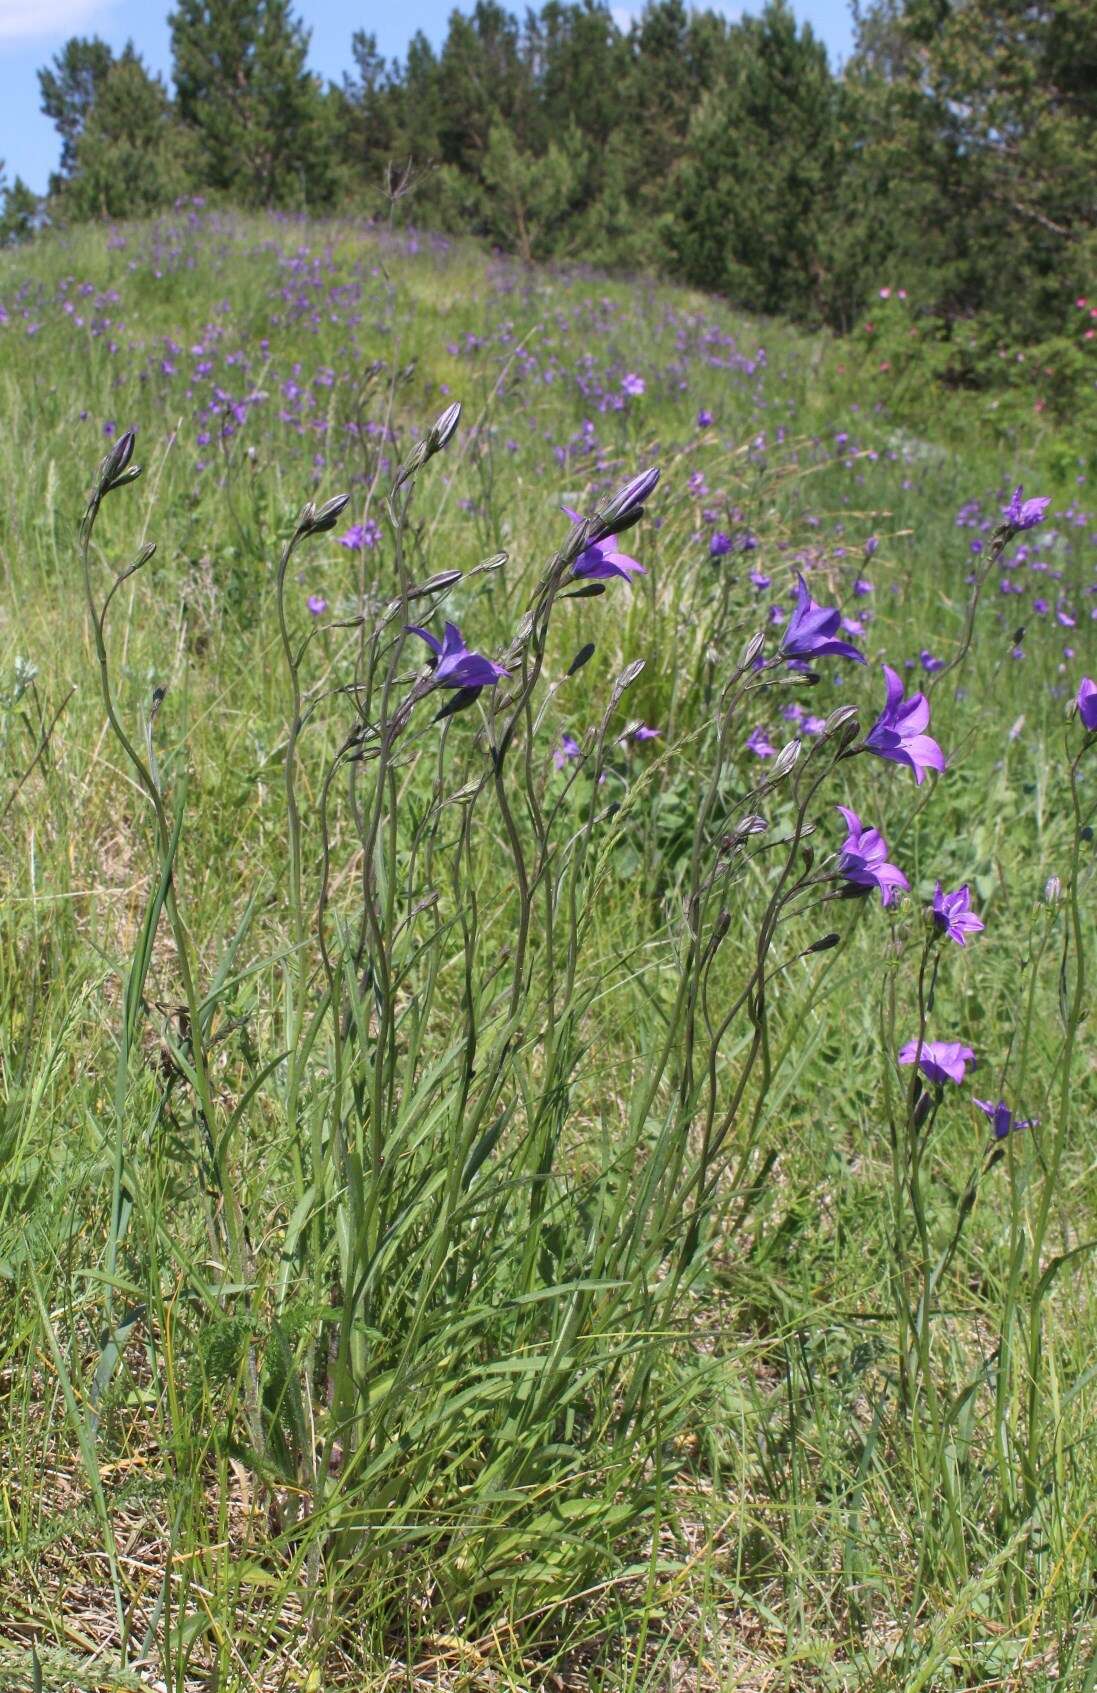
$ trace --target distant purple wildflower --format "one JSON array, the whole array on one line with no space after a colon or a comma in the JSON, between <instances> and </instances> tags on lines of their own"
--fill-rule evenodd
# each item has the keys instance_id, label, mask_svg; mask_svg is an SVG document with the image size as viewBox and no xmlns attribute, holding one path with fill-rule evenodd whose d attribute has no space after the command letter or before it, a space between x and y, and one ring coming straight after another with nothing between
<instances>
[{"instance_id":1,"label":"distant purple wildflower","mask_svg":"<svg viewBox=\"0 0 1097 1693\"><path fill-rule=\"evenodd\" d=\"M696 421L697 428L705 428L711 426L714 420L712 412L703 408L697 412Z\"/></svg>"},{"instance_id":2,"label":"distant purple wildflower","mask_svg":"<svg viewBox=\"0 0 1097 1693\"><path fill-rule=\"evenodd\" d=\"M971 909L970 889L965 885L950 893L945 893L939 880L936 885L932 908L933 921L938 930L961 946L966 945L966 937L982 931L985 927L984 923Z\"/></svg>"},{"instance_id":3,"label":"distant purple wildflower","mask_svg":"<svg viewBox=\"0 0 1097 1693\"><path fill-rule=\"evenodd\" d=\"M322 595L316 594L308 596L307 606L310 613L315 617L322 616L328 608L326 599Z\"/></svg>"},{"instance_id":4,"label":"distant purple wildflower","mask_svg":"<svg viewBox=\"0 0 1097 1693\"><path fill-rule=\"evenodd\" d=\"M760 727L756 727L748 737L745 744L746 749L762 760L775 755L776 749L769 741L765 731Z\"/></svg>"},{"instance_id":5,"label":"distant purple wildflower","mask_svg":"<svg viewBox=\"0 0 1097 1693\"><path fill-rule=\"evenodd\" d=\"M581 748L579 743L571 734L563 733L560 745L553 750L553 761L557 770L562 770L567 762L577 759L581 756Z\"/></svg>"},{"instance_id":6,"label":"distant purple wildflower","mask_svg":"<svg viewBox=\"0 0 1097 1693\"><path fill-rule=\"evenodd\" d=\"M378 543L381 533L379 525L370 517L364 523L351 525L345 533L339 537L339 544L348 549L357 551L372 548Z\"/></svg>"},{"instance_id":7,"label":"distant purple wildflower","mask_svg":"<svg viewBox=\"0 0 1097 1693\"><path fill-rule=\"evenodd\" d=\"M959 1042L922 1042L920 1055L917 1041L909 1041L898 1054L900 1064L913 1064L917 1058L919 1067L929 1082L942 1084L947 1080L959 1084L963 1083L966 1064L974 1061L975 1055L971 1048Z\"/></svg>"},{"instance_id":8,"label":"distant purple wildflower","mask_svg":"<svg viewBox=\"0 0 1097 1693\"><path fill-rule=\"evenodd\" d=\"M629 372L621 379L621 387L623 392L632 397L642 396L646 390L646 384L643 377L635 373Z\"/></svg>"},{"instance_id":9,"label":"distant purple wildflower","mask_svg":"<svg viewBox=\"0 0 1097 1693\"><path fill-rule=\"evenodd\" d=\"M867 891L875 886L879 889L882 905L886 908L893 902L899 890L909 890L909 882L901 870L887 860L887 842L880 832L864 825L854 810L842 805L837 805L850 831L838 855L838 869L847 882Z\"/></svg>"},{"instance_id":10,"label":"distant purple wildflower","mask_svg":"<svg viewBox=\"0 0 1097 1693\"><path fill-rule=\"evenodd\" d=\"M732 540L728 534L720 530L716 530L711 536L709 546L710 557L720 557L726 555L732 550Z\"/></svg>"},{"instance_id":11,"label":"distant purple wildflower","mask_svg":"<svg viewBox=\"0 0 1097 1693\"><path fill-rule=\"evenodd\" d=\"M803 576L798 573L797 604L790 618L781 643L781 652L784 657L806 660L829 656L848 658L861 663L865 662L864 656L851 644L835 637L840 624L839 610L823 607L813 601Z\"/></svg>"},{"instance_id":12,"label":"distant purple wildflower","mask_svg":"<svg viewBox=\"0 0 1097 1693\"><path fill-rule=\"evenodd\" d=\"M922 667L927 673L931 674L944 669L944 660L935 656L927 649L922 649L919 656Z\"/></svg>"},{"instance_id":13,"label":"distant purple wildflower","mask_svg":"<svg viewBox=\"0 0 1097 1693\"><path fill-rule=\"evenodd\" d=\"M482 655L468 649L458 627L447 621L444 626L444 639L441 643L430 631L420 626L406 626L406 632L416 634L426 643L434 657L433 672L436 685L458 689L492 687L509 674L505 668Z\"/></svg>"},{"instance_id":14,"label":"distant purple wildflower","mask_svg":"<svg viewBox=\"0 0 1097 1693\"><path fill-rule=\"evenodd\" d=\"M1023 485L1017 485L1013 492L1009 505L1001 509L1006 521L1013 529L1021 531L1029 529L1042 522L1050 502L1050 496L1022 500Z\"/></svg>"},{"instance_id":15,"label":"distant purple wildflower","mask_svg":"<svg viewBox=\"0 0 1097 1693\"><path fill-rule=\"evenodd\" d=\"M885 664L886 694L884 710L865 738L867 749L884 759L908 766L914 771L916 783L920 785L928 769L942 771L947 767L944 754L935 740L925 733L930 721L930 709L924 695L919 692L905 699L902 680L894 669Z\"/></svg>"},{"instance_id":16,"label":"distant purple wildflower","mask_svg":"<svg viewBox=\"0 0 1097 1693\"><path fill-rule=\"evenodd\" d=\"M640 723L632 730L630 738L635 742L644 742L649 741L660 736L661 732L659 728Z\"/></svg>"}]
</instances>

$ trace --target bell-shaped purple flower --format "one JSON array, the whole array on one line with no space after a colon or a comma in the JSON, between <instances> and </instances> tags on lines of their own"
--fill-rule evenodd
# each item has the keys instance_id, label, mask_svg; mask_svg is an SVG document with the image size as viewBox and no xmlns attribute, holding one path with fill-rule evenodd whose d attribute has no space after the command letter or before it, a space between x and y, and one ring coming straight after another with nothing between
<instances>
[{"instance_id":1,"label":"bell-shaped purple flower","mask_svg":"<svg viewBox=\"0 0 1097 1693\"><path fill-rule=\"evenodd\" d=\"M958 1085L964 1081L966 1063L975 1061L973 1049L960 1042L922 1042L920 1054L917 1041L911 1041L901 1049L898 1056L900 1064L912 1064L917 1060L920 1069L929 1082L941 1084L948 1080Z\"/></svg>"},{"instance_id":2,"label":"bell-shaped purple flower","mask_svg":"<svg viewBox=\"0 0 1097 1693\"><path fill-rule=\"evenodd\" d=\"M1047 508L1050 503L1050 496L1031 498L1023 501L1023 485L1019 485L1014 489L1009 505L1002 509L1006 523L1018 531L1030 529L1043 521Z\"/></svg>"},{"instance_id":3,"label":"bell-shaped purple flower","mask_svg":"<svg viewBox=\"0 0 1097 1693\"><path fill-rule=\"evenodd\" d=\"M797 602L786 627L780 649L783 657L805 660L830 656L845 658L864 664L864 656L851 644L836 638L842 616L837 609L824 607L813 601L802 574L798 573Z\"/></svg>"},{"instance_id":4,"label":"bell-shaped purple flower","mask_svg":"<svg viewBox=\"0 0 1097 1693\"><path fill-rule=\"evenodd\" d=\"M1084 677L1079 685L1076 700L1079 715L1085 729L1091 732L1097 729L1097 685L1090 677Z\"/></svg>"},{"instance_id":5,"label":"bell-shaped purple flower","mask_svg":"<svg viewBox=\"0 0 1097 1693\"><path fill-rule=\"evenodd\" d=\"M1005 1140L1011 1132L1031 1128L1036 1120L1014 1120L1012 1112L1005 1102L1000 1099L997 1103L976 1099L971 1102L990 1120L994 1140Z\"/></svg>"},{"instance_id":6,"label":"bell-shaped purple flower","mask_svg":"<svg viewBox=\"0 0 1097 1693\"><path fill-rule=\"evenodd\" d=\"M610 536L601 540L588 543L573 565L572 574L578 578L601 580L619 577L628 582L634 574L646 574L645 569L634 558L618 550L616 536ZM581 524L586 520L570 508L564 507L565 512L575 524Z\"/></svg>"},{"instance_id":7,"label":"bell-shaped purple flower","mask_svg":"<svg viewBox=\"0 0 1097 1693\"><path fill-rule=\"evenodd\" d=\"M968 935L982 931L986 925L971 909L970 889L965 885L950 893L945 893L939 880L936 884L932 907L933 921L938 930L959 945L964 947Z\"/></svg>"},{"instance_id":8,"label":"bell-shaped purple flower","mask_svg":"<svg viewBox=\"0 0 1097 1693\"><path fill-rule=\"evenodd\" d=\"M946 767L946 760L940 747L925 731L929 726L930 708L925 696L919 691L905 700L902 680L894 669L884 664L886 694L884 710L865 738L865 747L880 757L909 767L914 771L916 783L920 785L927 770L943 771Z\"/></svg>"},{"instance_id":9,"label":"bell-shaped purple flower","mask_svg":"<svg viewBox=\"0 0 1097 1693\"><path fill-rule=\"evenodd\" d=\"M447 621L444 626L444 638L441 642L428 630L420 626L406 626L406 632L415 634L425 641L434 656L433 671L434 682L438 686L459 689L491 687L510 674L505 668L481 654L468 650L459 628Z\"/></svg>"},{"instance_id":10,"label":"bell-shaped purple flower","mask_svg":"<svg viewBox=\"0 0 1097 1693\"><path fill-rule=\"evenodd\" d=\"M909 882L901 870L887 861L887 842L875 828L864 826L856 813L846 806L837 805L850 831L838 855L838 869L847 882L866 891L875 886L879 889L882 906L889 907L900 890L909 890Z\"/></svg>"}]
</instances>

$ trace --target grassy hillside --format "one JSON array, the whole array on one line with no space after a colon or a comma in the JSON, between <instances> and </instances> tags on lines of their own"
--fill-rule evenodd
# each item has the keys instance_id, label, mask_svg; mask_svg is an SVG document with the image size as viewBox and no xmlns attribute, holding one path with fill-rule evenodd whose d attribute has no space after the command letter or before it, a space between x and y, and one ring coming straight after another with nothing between
<instances>
[{"instance_id":1,"label":"grassy hillside","mask_svg":"<svg viewBox=\"0 0 1097 1693\"><path fill-rule=\"evenodd\" d=\"M1092 744L1068 706L1096 662L1097 527L1083 487L1042 482L1055 440L1009 446L959 400L927 440L833 347L670 289L524 270L438 238L192 213L0 257L4 488L0 604L0 1684L23 1688L218 1688L946 1689L1096 1685L1093 1591L1096 1090L1088 1013L1093 941ZM886 663L925 697L948 768L918 784L878 734ZM589 516L649 466L662 472L640 520L612 544L645 571L609 574L561 507ZM505 674L470 698L424 667L447 619ZM886 906L855 868L840 805L881 831L909 889ZM860 654L797 657L796 572ZM961 1042L976 1054L959 1086L897 1062L906 1043ZM968 891L984 928L959 945L927 914L936 888ZM1052 508L1025 531L1001 520L1017 482ZM441 445L430 425L457 399L461 423Z\"/></svg>"}]
</instances>

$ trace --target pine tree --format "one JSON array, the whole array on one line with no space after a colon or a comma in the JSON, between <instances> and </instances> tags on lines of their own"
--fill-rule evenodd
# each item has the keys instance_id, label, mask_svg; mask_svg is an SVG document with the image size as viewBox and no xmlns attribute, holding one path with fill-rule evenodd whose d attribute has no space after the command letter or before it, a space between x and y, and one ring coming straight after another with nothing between
<instances>
[{"instance_id":1,"label":"pine tree","mask_svg":"<svg viewBox=\"0 0 1097 1693\"><path fill-rule=\"evenodd\" d=\"M285 0L180 0L170 17L176 96L180 118L196 137L203 181L247 205L317 206L329 202L334 186L324 118L324 95L307 68L308 35Z\"/></svg>"},{"instance_id":2,"label":"pine tree","mask_svg":"<svg viewBox=\"0 0 1097 1693\"><path fill-rule=\"evenodd\" d=\"M136 54L117 61L102 82L76 144L72 169L58 196L58 206L63 216L75 219L138 217L162 209L193 185L194 152L177 121L161 78L151 75Z\"/></svg>"},{"instance_id":3,"label":"pine tree","mask_svg":"<svg viewBox=\"0 0 1097 1693\"><path fill-rule=\"evenodd\" d=\"M72 37L53 58L52 65L38 70L42 112L51 119L61 138L60 176L51 179L51 192L74 171L77 144L98 92L116 61L111 46L97 37L85 38ZM127 44L123 57L134 57L133 44Z\"/></svg>"},{"instance_id":4,"label":"pine tree","mask_svg":"<svg viewBox=\"0 0 1097 1693\"><path fill-rule=\"evenodd\" d=\"M39 199L18 174L12 184L8 185L3 161L0 161L0 247L22 244L33 236L39 215L40 207Z\"/></svg>"},{"instance_id":5,"label":"pine tree","mask_svg":"<svg viewBox=\"0 0 1097 1693\"><path fill-rule=\"evenodd\" d=\"M667 242L677 272L697 285L724 293L748 309L810 318L821 314L820 244L828 206L840 171L836 91L823 47L807 26L800 32L786 0L772 0L759 17L743 20L729 35L730 73L698 110L678 181L677 203Z\"/></svg>"}]
</instances>

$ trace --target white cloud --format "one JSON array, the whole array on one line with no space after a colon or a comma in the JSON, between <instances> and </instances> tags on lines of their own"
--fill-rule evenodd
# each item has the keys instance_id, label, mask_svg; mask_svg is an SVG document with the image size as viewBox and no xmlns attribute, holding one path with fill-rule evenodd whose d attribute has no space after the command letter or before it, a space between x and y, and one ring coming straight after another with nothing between
<instances>
[{"instance_id":1,"label":"white cloud","mask_svg":"<svg viewBox=\"0 0 1097 1693\"><path fill-rule=\"evenodd\" d=\"M93 18L109 9L114 0L0 0L0 41L23 41L46 37L68 35L86 26Z\"/></svg>"}]
</instances>

